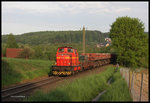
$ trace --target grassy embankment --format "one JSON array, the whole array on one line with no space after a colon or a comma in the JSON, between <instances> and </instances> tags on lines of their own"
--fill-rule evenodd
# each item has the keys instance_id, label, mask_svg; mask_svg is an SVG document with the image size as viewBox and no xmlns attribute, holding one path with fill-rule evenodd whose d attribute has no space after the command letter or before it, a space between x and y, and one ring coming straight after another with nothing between
<instances>
[{"instance_id":1,"label":"grassy embankment","mask_svg":"<svg viewBox=\"0 0 150 103\"><path fill-rule=\"evenodd\" d=\"M109 68L105 71L99 74L94 75L90 75L90 76L78 79L75 80L70 83L66 81L65 81L64 85L61 86L47 93L44 93L41 91L40 90L36 92L30 97L25 99L24 101L90 101L100 92L109 87L108 83L107 85L107 80L113 75L114 71L114 67L107 67Z\"/></svg>"},{"instance_id":2,"label":"grassy embankment","mask_svg":"<svg viewBox=\"0 0 150 103\"><path fill-rule=\"evenodd\" d=\"M107 88L107 92L103 95L101 97L99 100L101 103L101 101L103 102L110 101L114 102L115 101L127 101L125 102L130 101L132 101L131 95L130 95L128 87L126 82L122 77L120 74L119 69L112 77L112 82L109 88Z\"/></svg>"},{"instance_id":3,"label":"grassy embankment","mask_svg":"<svg viewBox=\"0 0 150 103\"><path fill-rule=\"evenodd\" d=\"M54 62L55 61L37 60L29 60L23 59L11 58L7 58L3 57L2 60L2 64L1 68L2 74L2 87L8 86L13 84L18 83L24 80L30 80L35 78L38 77L46 75L50 72L50 67Z\"/></svg>"}]
</instances>

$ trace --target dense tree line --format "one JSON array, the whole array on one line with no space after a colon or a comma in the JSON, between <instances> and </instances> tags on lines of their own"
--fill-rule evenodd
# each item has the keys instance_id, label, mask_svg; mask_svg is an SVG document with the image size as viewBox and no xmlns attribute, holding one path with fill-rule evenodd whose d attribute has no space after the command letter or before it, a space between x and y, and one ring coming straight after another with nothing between
<instances>
[{"instance_id":1,"label":"dense tree line","mask_svg":"<svg viewBox=\"0 0 150 103\"><path fill-rule=\"evenodd\" d=\"M38 59L51 60L55 60L56 52L57 48L63 46L69 46L77 49L79 53L82 53L82 31L47 31L43 32L37 32L27 33L20 35L11 35L11 37L15 38L15 40L17 43L19 48L23 48L23 50L19 56L19 57L23 58ZM102 33L99 31L86 31L86 52L89 53L93 53L100 52L100 51L100 49L96 47L96 43L103 42L105 37L108 37L108 33ZM3 35L2 38L2 51L5 57L6 50L8 43L9 40L10 42L10 35ZM105 50L104 48L101 52L105 52ZM16 48L15 46L14 48Z\"/></svg>"},{"instance_id":2,"label":"dense tree line","mask_svg":"<svg viewBox=\"0 0 150 103\"><path fill-rule=\"evenodd\" d=\"M55 60L56 56L57 48L60 47L65 46L69 46L74 48L77 49L79 54L82 53L83 49L82 47L82 43L63 43L47 44L32 45L26 44L19 44L21 43L18 44L19 48L23 48L23 50L20 54L19 56L20 58L35 59L50 60ZM110 47L97 48L96 45L92 43L93 44L86 44L86 51L84 52L89 53L106 53L111 52ZM2 45L3 50L4 49L6 49L6 45L4 42ZM2 51L4 55L5 52L6 51Z\"/></svg>"},{"instance_id":3,"label":"dense tree line","mask_svg":"<svg viewBox=\"0 0 150 103\"><path fill-rule=\"evenodd\" d=\"M117 61L122 65L129 67L144 67L148 68L148 60L149 56L148 52L148 48L149 40L148 42L149 37L147 32L144 32L144 28L143 24L140 20L136 18L124 17L120 17L116 19L116 20L111 26L110 32L108 33L103 33L99 31L94 31L86 30L86 53L116 53L117 55ZM13 35L2 35L2 52L5 57L6 48L9 47L8 44L11 45L11 44L15 45L15 48L24 48L24 50L20 56L21 57L33 59L54 60L55 60L56 56L56 51L58 47L65 46L70 46L77 49L80 55L81 52L82 54L82 31L41 31L39 32L35 32L27 33L20 35L14 35L14 37L11 36ZM111 37L113 46L98 48L96 46L97 43L104 43L106 37ZM13 41L16 40L17 44ZM29 54L28 56L25 54Z\"/></svg>"},{"instance_id":4,"label":"dense tree line","mask_svg":"<svg viewBox=\"0 0 150 103\"><path fill-rule=\"evenodd\" d=\"M26 33L19 35L14 35L15 38L17 43L27 44L34 45L44 44L57 43L81 43L82 41L82 32L81 30L79 31L46 31L34 32ZM99 31L94 31L86 30L86 43L89 44L93 42L96 43L104 42L104 38L107 37L108 37L108 33L103 33ZM7 42L8 35L2 35L2 42L5 43Z\"/></svg>"}]
</instances>

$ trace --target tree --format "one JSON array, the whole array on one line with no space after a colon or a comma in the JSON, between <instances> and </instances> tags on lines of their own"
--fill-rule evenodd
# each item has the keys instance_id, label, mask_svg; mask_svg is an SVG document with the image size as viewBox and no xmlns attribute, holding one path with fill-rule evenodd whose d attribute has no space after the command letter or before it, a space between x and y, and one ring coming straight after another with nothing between
<instances>
[{"instance_id":1,"label":"tree","mask_svg":"<svg viewBox=\"0 0 150 103\"><path fill-rule=\"evenodd\" d=\"M141 19L135 18L131 18L126 16L124 17L118 17L114 23L112 23L110 31L110 37L112 40L112 44L113 48L116 50L117 55L117 59L118 63L119 63L125 66L130 67L137 67L141 66L141 61L140 63L141 58L145 56L146 54L144 47L145 49L145 42L146 44L144 33L144 25L142 21L139 20Z\"/></svg>"},{"instance_id":2,"label":"tree","mask_svg":"<svg viewBox=\"0 0 150 103\"><path fill-rule=\"evenodd\" d=\"M43 57L43 49L41 45L39 45L34 48L35 52L34 57L36 59L42 59Z\"/></svg>"},{"instance_id":3,"label":"tree","mask_svg":"<svg viewBox=\"0 0 150 103\"><path fill-rule=\"evenodd\" d=\"M16 42L15 38L11 32L8 37L6 48L18 48L18 46Z\"/></svg>"},{"instance_id":4,"label":"tree","mask_svg":"<svg viewBox=\"0 0 150 103\"><path fill-rule=\"evenodd\" d=\"M23 48L24 49L20 52L18 57L23 58L29 59L30 58L34 55L34 50L32 48L25 46L27 47Z\"/></svg>"},{"instance_id":5,"label":"tree","mask_svg":"<svg viewBox=\"0 0 150 103\"><path fill-rule=\"evenodd\" d=\"M2 54L4 58L6 55L6 44L4 43L1 44L2 47L1 52L2 53L1 56Z\"/></svg>"}]
</instances>

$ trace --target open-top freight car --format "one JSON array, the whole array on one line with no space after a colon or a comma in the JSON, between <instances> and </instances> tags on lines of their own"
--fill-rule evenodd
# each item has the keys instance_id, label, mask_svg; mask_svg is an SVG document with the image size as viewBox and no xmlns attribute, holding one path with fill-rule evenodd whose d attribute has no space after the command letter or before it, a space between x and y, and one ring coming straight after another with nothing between
<instances>
[{"instance_id":1,"label":"open-top freight car","mask_svg":"<svg viewBox=\"0 0 150 103\"><path fill-rule=\"evenodd\" d=\"M52 66L52 74L55 75L71 75L76 73L77 72L85 70L90 69L104 65L108 64L110 63L112 58L112 54L108 53L81 53L80 57L83 57L84 60L81 62L79 62L79 56L77 50L78 49L74 49L71 47L59 47L57 50L56 57L56 61L55 65Z\"/></svg>"}]
</instances>

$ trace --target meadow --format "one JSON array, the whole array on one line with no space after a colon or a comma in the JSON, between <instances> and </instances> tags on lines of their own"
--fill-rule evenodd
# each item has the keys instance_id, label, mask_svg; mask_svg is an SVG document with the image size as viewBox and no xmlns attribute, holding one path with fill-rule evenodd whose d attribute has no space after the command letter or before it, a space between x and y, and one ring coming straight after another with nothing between
<instances>
[{"instance_id":1,"label":"meadow","mask_svg":"<svg viewBox=\"0 0 150 103\"><path fill-rule=\"evenodd\" d=\"M2 87L10 86L10 85L14 84L19 83L25 80L31 80L37 77L42 77L40 76L48 75L49 71L50 73L50 68L53 63L54 65L54 61L44 60L36 60L28 59L8 58L2 57L2 63L1 67L2 75Z\"/></svg>"},{"instance_id":2,"label":"meadow","mask_svg":"<svg viewBox=\"0 0 150 103\"><path fill-rule=\"evenodd\" d=\"M24 99L24 101L30 101L28 102L37 101L64 101L74 101L72 102L78 101L76 102L82 101L86 102L91 101L101 92L105 90L107 90L99 99L98 101L101 102L108 102L112 101L112 102L116 101L120 102L121 101L127 101L125 102L132 101L132 100L127 84L123 78L121 76L119 70L116 72L114 72L115 68L110 66L103 72L99 74L90 75L90 76L78 79L75 80L71 82L65 81L64 85L56 87L57 88L53 90L48 92L49 93L44 93L40 90L37 90L33 95L29 97ZM111 77L112 79L111 84L107 84L107 82Z\"/></svg>"},{"instance_id":3,"label":"meadow","mask_svg":"<svg viewBox=\"0 0 150 103\"><path fill-rule=\"evenodd\" d=\"M49 93L43 93L43 92L39 90L34 93L33 95L28 98L27 98L23 101L90 101L100 92L104 90L110 86L107 83L108 79L113 75L114 71L115 68L110 66L103 72L99 74L93 75L87 76L89 77L85 77L78 79L76 79L70 83L71 82L64 81L64 85L60 86L53 90L48 92Z\"/></svg>"}]
</instances>

